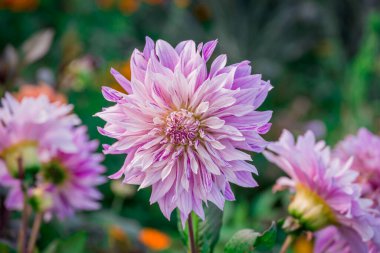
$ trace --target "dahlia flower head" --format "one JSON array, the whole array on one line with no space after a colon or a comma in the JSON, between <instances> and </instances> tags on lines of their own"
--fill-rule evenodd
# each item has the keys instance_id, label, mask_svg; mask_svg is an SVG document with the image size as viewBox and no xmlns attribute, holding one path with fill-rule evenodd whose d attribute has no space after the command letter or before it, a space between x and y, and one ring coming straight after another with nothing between
<instances>
[{"instance_id":1,"label":"dahlia flower head","mask_svg":"<svg viewBox=\"0 0 380 253\"><path fill-rule=\"evenodd\" d=\"M314 253L355 253L359 252L374 253L378 253L379 249L377 245L372 242L366 244L362 244L356 245L356 248L352 248L351 243L350 245L350 240L356 240L356 234L349 231L343 231L344 234L334 226L329 226L317 232L315 236L314 247Z\"/></svg>"},{"instance_id":2,"label":"dahlia flower head","mask_svg":"<svg viewBox=\"0 0 380 253\"><path fill-rule=\"evenodd\" d=\"M43 192L43 201L50 202L45 213L45 218L50 218L53 214L62 219L73 214L75 210L92 210L100 208L98 202L102 195L97 191L96 186L103 182L105 178L100 175L105 169L100 163L103 159L103 155L94 153L98 145L97 141L92 141L88 139L86 126L77 126L80 122L77 116L71 113L73 106L56 103L51 103L45 95L35 98L26 97L19 102L7 93L0 108L0 152L0 185L9 189L6 201L6 208L13 210L19 210L23 208L23 194L21 188L21 181L12 174L6 157L12 157L12 153L23 154L23 160L36 160L39 167L36 177L36 184L27 193L31 196L37 190ZM25 149L29 151L25 153L16 152ZM32 146L38 152L30 152Z\"/></svg>"},{"instance_id":3,"label":"dahlia flower head","mask_svg":"<svg viewBox=\"0 0 380 253\"><path fill-rule=\"evenodd\" d=\"M260 152L264 149L267 143L261 136L269 131L271 125L269 121L272 113L268 111L257 111L272 87L269 82L263 81L260 75L252 75L250 63L246 61L226 66L227 55L220 55L212 63L209 71L206 65L217 44L216 40L196 46L194 41L183 41L174 48L162 39L154 43L150 38L146 38L146 43L143 53L136 49L131 56L131 77L130 81L113 69L110 71L125 90L125 94L106 87L102 89L104 97L115 104L96 114L106 122L105 128L99 128L99 133L116 139L115 144L105 146L105 154L127 154L125 162L121 169L109 178L118 179L124 175L124 183L140 185L141 189L152 185L151 204L157 202L164 215L169 219L173 210L178 207L183 225L192 210L204 220L203 202L211 201L222 210L226 199L232 202L235 198L231 188L231 183L246 187L255 187L258 183L252 178L252 173L258 174L256 168L245 161L251 161L251 156L243 151Z\"/></svg>"},{"instance_id":4,"label":"dahlia flower head","mask_svg":"<svg viewBox=\"0 0 380 253\"><path fill-rule=\"evenodd\" d=\"M301 225L305 230L318 231L329 226L334 226L350 246L353 252L366 252L368 243L373 242L376 246L380 246L380 236L379 221L375 217L375 210L371 209L372 201L361 197L361 186L355 183L359 173L350 168L352 159L344 163L331 157L330 150L323 141L317 142L312 132L308 131L305 135L298 137L297 142L289 131L284 130L278 142L270 143L264 153L267 159L275 164L286 173L289 177L281 177L277 182L275 189L290 188L295 194L289 206L288 211Z\"/></svg>"},{"instance_id":5,"label":"dahlia flower head","mask_svg":"<svg viewBox=\"0 0 380 253\"><path fill-rule=\"evenodd\" d=\"M358 130L357 135L349 135L342 141L337 144L333 152L334 156L345 162L352 157L353 159L352 169L359 172L359 176L358 181L364 185L365 196L374 197L378 196L380 188L380 137L372 133L368 130L364 128ZM379 200L375 201L379 204Z\"/></svg>"}]
</instances>

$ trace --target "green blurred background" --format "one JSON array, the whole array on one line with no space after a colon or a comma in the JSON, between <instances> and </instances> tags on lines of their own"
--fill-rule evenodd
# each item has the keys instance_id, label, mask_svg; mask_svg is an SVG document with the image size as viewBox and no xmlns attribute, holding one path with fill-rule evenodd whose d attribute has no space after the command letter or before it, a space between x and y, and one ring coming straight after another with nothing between
<instances>
[{"instance_id":1,"label":"green blurred background","mask_svg":"<svg viewBox=\"0 0 380 253\"><path fill-rule=\"evenodd\" d=\"M142 49L147 35L155 39L161 38L173 44L189 38L201 43L218 37L219 43L216 52L227 54L229 64L247 59L251 61L255 73L262 73L264 79L269 79L274 87L262 109L273 110L273 127L266 139L276 140L284 127L298 134L310 129L332 145L346 134L355 132L362 125L376 132L380 129L380 16L379 12L380 2L375 0L234 0L57 0L0 0L0 95L7 91L15 92L26 84L34 85L43 82L64 94L69 102L75 105L75 111L89 128L90 137L106 144L113 141L98 134L96 127L105 124L93 115L109 104L101 97L100 86L105 85L120 89L109 73L111 65L126 76L130 77L129 58L134 48ZM136 188L107 183L101 186L104 197L102 210L92 213L81 214L63 223L56 221L43 226L42 235L39 245L43 248L50 247L52 242L61 245L75 245L64 252L149 252L161 249L165 252L183 252L174 214L170 223L163 217L157 205L149 206L150 189L146 189L136 192ZM262 155L253 155L260 174L257 178L260 185L257 189L236 188L237 202L226 204L221 240L216 251L221 253L223 244L236 230L247 227L262 230L272 221L284 216L288 195L280 193L272 194L271 186L282 173L263 159ZM105 164L109 175L120 168L124 156L106 156ZM12 221L7 230L0 233L4 240L12 240ZM307 252L307 245L296 244L295 252ZM159 231L152 231L146 228L153 228ZM63 238L60 242L54 238Z\"/></svg>"}]
</instances>

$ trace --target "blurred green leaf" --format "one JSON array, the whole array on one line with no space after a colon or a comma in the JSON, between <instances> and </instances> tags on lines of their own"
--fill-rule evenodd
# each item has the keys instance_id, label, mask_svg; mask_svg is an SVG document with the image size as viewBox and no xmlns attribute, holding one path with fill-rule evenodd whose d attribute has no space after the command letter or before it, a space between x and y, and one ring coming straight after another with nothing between
<instances>
[{"instance_id":1,"label":"blurred green leaf","mask_svg":"<svg viewBox=\"0 0 380 253\"><path fill-rule=\"evenodd\" d=\"M248 253L253 252L254 248L254 245L259 235L260 234L251 229L243 229L234 234L233 236L227 243L224 250L225 253Z\"/></svg>"},{"instance_id":2,"label":"blurred green leaf","mask_svg":"<svg viewBox=\"0 0 380 253\"><path fill-rule=\"evenodd\" d=\"M254 247L258 249L271 249L275 245L277 236L277 226L275 222L273 221L271 225L262 235L258 236L258 237L254 243Z\"/></svg>"},{"instance_id":3,"label":"blurred green leaf","mask_svg":"<svg viewBox=\"0 0 380 253\"><path fill-rule=\"evenodd\" d=\"M271 226L267 230L261 234L256 232L252 229L245 229L241 230L234 234L232 238L228 241L225 247L225 253L245 253L254 252L255 249L262 250L267 250L271 249L275 246L276 242L277 234L277 226L275 222L272 222Z\"/></svg>"},{"instance_id":4,"label":"blurred green leaf","mask_svg":"<svg viewBox=\"0 0 380 253\"><path fill-rule=\"evenodd\" d=\"M0 252L3 253L16 253L16 250L11 247L12 246L7 243L8 242L0 241L0 242Z\"/></svg>"},{"instance_id":5,"label":"blurred green leaf","mask_svg":"<svg viewBox=\"0 0 380 253\"><path fill-rule=\"evenodd\" d=\"M87 234L82 232L78 232L65 239L57 241L53 241L47 248L44 252L45 253L83 253L84 251L85 246L87 238Z\"/></svg>"}]
</instances>

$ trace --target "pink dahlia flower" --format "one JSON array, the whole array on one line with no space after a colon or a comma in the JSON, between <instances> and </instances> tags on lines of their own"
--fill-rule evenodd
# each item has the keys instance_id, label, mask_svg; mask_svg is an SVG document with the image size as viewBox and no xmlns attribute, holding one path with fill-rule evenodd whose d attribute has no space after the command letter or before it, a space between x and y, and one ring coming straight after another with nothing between
<instances>
[{"instance_id":1,"label":"pink dahlia flower","mask_svg":"<svg viewBox=\"0 0 380 253\"><path fill-rule=\"evenodd\" d=\"M20 146L36 146L39 157L44 161L49 160L49 158L59 151L67 152L71 152L76 150L74 143L72 132L72 127L80 123L80 121L77 116L71 113L73 108L72 105L62 105L58 103L51 103L46 96L41 96L37 98L32 98L26 97L20 102L10 94L6 94L1 101L0 114L0 157L4 157L5 153L9 154L14 152Z\"/></svg>"},{"instance_id":2,"label":"pink dahlia flower","mask_svg":"<svg viewBox=\"0 0 380 253\"><path fill-rule=\"evenodd\" d=\"M277 188L290 188L295 194L289 206L289 212L306 230L317 231L331 225L335 226L342 236L346 237L349 244L353 252L366 252L366 243L372 240L376 244L380 244L379 229L379 223L373 215L374 211L370 208L372 201L361 197L361 186L355 183L358 173L350 168L351 164L350 160L345 163L341 163L338 159L332 159L330 155L330 150L323 141L317 142L312 132L307 132L304 136L300 136L296 142L291 133L285 130L281 136L279 141L268 145L268 150L264 154L268 160L274 163L284 171L289 177L282 177L277 182Z\"/></svg>"},{"instance_id":3,"label":"pink dahlia flower","mask_svg":"<svg viewBox=\"0 0 380 253\"><path fill-rule=\"evenodd\" d=\"M209 71L206 65L218 41L212 41L197 46L193 41L183 41L174 48L165 41L159 40L155 43L148 37L143 52L135 50L131 58L131 78L130 82L112 68L111 72L119 83L124 87L126 94L118 92L108 87L103 88L104 98L116 104L96 114L107 122L104 129L99 129L100 133L118 140L112 146L105 146L105 154L128 154L125 162L121 169L110 178L116 179L124 175L124 184L139 184L141 189L152 185L151 203L158 202L162 212L169 219L172 212L177 206L180 210L182 222L185 222L190 212L194 211L199 217L204 218L202 202L212 201L222 210L225 200L235 200L230 183L246 187L258 186L251 173L257 173L256 168L245 161L251 161L251 156L241 150L261 152L267 144L260 135L268 132L270 125L271 111L260 112L256 110L263 102L271 88L270 83L262 80L260 75L253 75L248 61L226 66L226 55L220 55L213 61Z\"/></svg>"},{"instance_id":4,"label":"pink dahlia flower","mask_svg":"<svg viewBox=\"0 0 380 253\"><path fill-rule=\"evenodd\" d=\"M342 231L333 226L328 227L316 233L316 238L314 244L314 253L355 253L359 252L374 253L379 253L379 248L372 242L365 244L362 243L353 248L350 241L354 242L361 239L358 238L356 233L348 231L342 233Z\"/></svg>"},{"instance_id":5,"label":"pink dahlia flower","mask_svg":"<svg viewBox=\"0 0 380 253\"><path fill-rule=\"evenodd\" d=\"M334 156L345 162L352 157L353 161L352 168L360 173L359 177L357 181L365 185L365 195L369 197L373 195L372 197L377 197L380 189L380 137L372 133L365 128L361 128L356 135L349 135L334 148Z\"/></svg>"},{"instance_id":6,"label":"pink dahlia flower","mask_svg":"<svg viewBox=\"0 0 380 253\"><path fill-rule=\"evenodd\" d=\"M8 142L11 149L4 145L4 150L19 149L32 141L38 146L37 158L39 167L36 177L36 187L29 190L31 195L37 189L43 190L45 199L51 202L46 213L47 218L55 214L59 219L73 214L75 210L93 210L99 207L98 200L102 197L95 187L105 180L101 175L105 169L100 164L103 158L101 154L94 153L98 145L97 141L89 141L85 127L73 127L80 121L75 115L69 114L72 106L62 105L57 106L49 103L46 97L32 98L25 98L19 103L14 98L7 96L0 111L0 122L5 122L0 127L0 132ZM6 201L6 207L10 209L19 210L23 208L23 195L21 189L21 181L11 175L8 167L7 158L9 150L0 158L0 185L10 189ZM13 117L22 117L21 111L26 115L20 119L24 126ZM61 148L61 143L67 145ZM28 111L23 107L27 105ZM24 140L19 136L25 136ZM26 153L30 156L35 154Z\"/></svg>"}]
</instances>

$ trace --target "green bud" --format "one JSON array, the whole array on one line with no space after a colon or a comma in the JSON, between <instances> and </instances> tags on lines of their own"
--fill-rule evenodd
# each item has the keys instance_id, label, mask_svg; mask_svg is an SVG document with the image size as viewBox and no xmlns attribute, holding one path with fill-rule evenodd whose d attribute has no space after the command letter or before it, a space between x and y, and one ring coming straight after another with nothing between
<instances>
[{"instance_id":1,"label":"green bud","mask_svg":"<svg viewBox=\"0 0 380 253\"><path fill-rule=\"evenodd\" d=\"M51 208L53 203L52 197L42 188L41 187L37 187L32 190L29 199L29 203L33 210L38 213L39 212L43 212Z\"/></svg>"}]
</instances>

